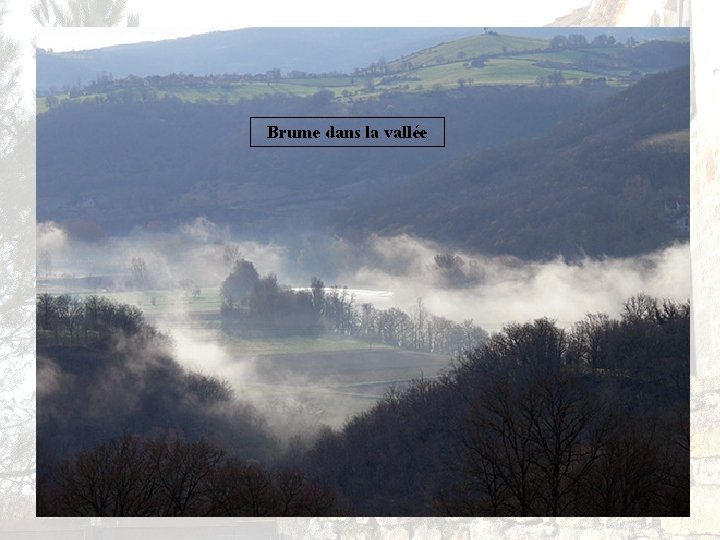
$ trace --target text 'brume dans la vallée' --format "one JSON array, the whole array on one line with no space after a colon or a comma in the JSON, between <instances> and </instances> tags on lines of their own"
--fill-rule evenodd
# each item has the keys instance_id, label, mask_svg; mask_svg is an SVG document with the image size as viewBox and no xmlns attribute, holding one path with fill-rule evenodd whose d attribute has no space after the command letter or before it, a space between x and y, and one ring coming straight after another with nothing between
<instances>
[{"instance_id":1,"label":"text 'brume dans la vall\u00e9e'","mask_svg":"<svg viewBox=\"0 0 720 540\"><path fill-rule=\"evenodd\" d=\"M375 129L365 124L364 129L339 129L332 125L324 132L318 129L282 129L275 125L268 125L267 139L319 139L323 136L328 139L357 139L361 138L370 139L426 139L429 132L418 124L413 127L412 125L403 125L398 128L392 129Z\"/></svg>"}]
</instances>

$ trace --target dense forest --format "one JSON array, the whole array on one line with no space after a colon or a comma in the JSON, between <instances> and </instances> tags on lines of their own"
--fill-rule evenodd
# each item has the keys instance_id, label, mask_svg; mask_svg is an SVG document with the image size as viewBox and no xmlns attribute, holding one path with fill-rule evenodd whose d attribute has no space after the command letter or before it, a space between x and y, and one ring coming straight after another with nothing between
<instances>
[{"instance_id":1,"label":"dense forest","mask_svg":"<svg viewBox=\"0 0 720 540\"><path fill-rule=\"evenodd\" d=\"M416 380L404 388L393 388L370 410L349 420L340 430L328 429L280 445L250 403L234 395L227 382L212 376L189 372L175 361L168 340L147 324L137 309L94 296L81 301L65 296L40 295L37 302L38 357L38 515L689 515L689 306L640 295L628 300L619 321L602 314L590 314L567 330L546 319L511 324L478 347L456 356L442 377Z\"/></svg>"},{"instance_id":2,"label":"dense forest","mask_svg":"<svg viewBox=\"0 0 720 540\"><path fill-rule=\"evenodd\" d=\"M625 256L646 252L688 237L689 191L689 72L687 67L647 77L627 90L555 127L547 134L530 141L503 145L476 153L445 167L437 167L422 175L376 191L337 210L337 222L343 222L343 232L357 235L359 230L389 233L398 230L487 253L511 254L525 258L541 258L560 253L570 258L581 254ZM403 205L394 204L402 196Z\"/></svg>"},{"instance_id":3,"label":"dense forest","mask_svg":"<svg viewBox=\"0 0 720 540\"><path fill-rule=\"evenodd\" d=\"M458 358L444 378L421 381L388 396L371 411L350 420L342 431L323 433L305 458L310 469L320 471L339 492L339 500L354 505L354 512L363 515L625 515L689 515L689 306L658 302L643 296L629 300L621 321L598 314L589 315L566 332L549 320L541 318L530 323L509 325L480 348Z\"/></svg>"}]
</instances>

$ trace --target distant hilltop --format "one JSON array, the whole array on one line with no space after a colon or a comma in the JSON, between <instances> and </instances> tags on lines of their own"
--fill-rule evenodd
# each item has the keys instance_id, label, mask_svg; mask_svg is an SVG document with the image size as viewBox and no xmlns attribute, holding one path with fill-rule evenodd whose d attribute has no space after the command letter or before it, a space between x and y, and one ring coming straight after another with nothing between
<instances>
[{"instance_id":1,"label":"distant hilltop","mask_svg":"<svg viewBox=\"0 0 720 540\"><path fill-rule=\"evenodd\" d=\"M115 78L159 76L172 74L202 76L225 74L308 73L353 73L357 67L374 65L381 68L392 59L435 64L458 60L456 54L467 54L469 62L472 53L467 40L482 38L490 48L504 36L512 40L497 50L476 51L498 53L544 48L558 33L582 35L590 43L600 32L623 43L631 37L639 42L658 40L688 40L688 30L676 28L579 28L559 30L551 28L252 28L209 33L169 40L121 45L92 50L56 53L41 49L37 50L37 90L40 95L52 88L59 89L84 86L97 79L98 74L107 73ZM436 61L439 56L444 56L444 62ZM454 80L465 75L452 75Z\"/></svg>"}]
</instances>

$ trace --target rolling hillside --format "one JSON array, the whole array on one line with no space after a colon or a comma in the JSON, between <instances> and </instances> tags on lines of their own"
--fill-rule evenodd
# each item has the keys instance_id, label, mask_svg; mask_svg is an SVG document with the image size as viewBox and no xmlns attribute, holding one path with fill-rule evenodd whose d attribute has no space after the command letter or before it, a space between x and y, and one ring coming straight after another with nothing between
<instances>
[{"instance_id":1,"label":"rolling hillside","mask_svg":"<svg viewBox=\"0 0 720 540\"><path fill-rule=\"evenodd\" d=\"M689 73L687 67L649 77L599 106L563 123L541 138L482 151L398 184L339 210L335 218L347 232L361 230L386 234L407 232L468 249L527 257L594 255L625 256L653 250L675 241L687 240L687 206L689 198ZM401 197L403 205L394 204Z\"/></svg>"},{"instance_id":2,"label":"rolling hillside","mask_svg":"<svg viewBox=\"0 0 720 540\"><path fill-rule=\"evenodd\" d=\"M159 76L101 80L78 96L56 101L47 113L38 116L38 219L58 221L76 236L95 239L140 229L168 230L202 215L250 238L285 241L304 232L327 232L349 236L408 232L455 247L532 258L587 254L620 256L649 251L687 237L689 87L687 68L648 76L634 84L641 75L688 64L688 43L652 41L631 46L556 46L524 51L543 42L489 33L421 50L396 62L376 62L348 75L265 75L247 78ZM405 149L400 160L395 149L374 149L371 155L352 149L248 149L247 118L251 116L446 116L448 144L443 150Z\"/></svg>"},{"instance_id":3,"label":"rolling hillside","mask_svg":"<svg viewBox=\"0 0 720 540\"><path fill-rule=\"evenodd\" d=\"M570 43L501 34L490 32L442 43L389 61L382 57L374 62L342 71L326 69L313 72L275 67L259 72L249 71L257 65L228 63L223 75L208 73L208 69L192 72L169 72L167 66L154 74L144 74L146 68L122 79L112 75L111 62L82 85L69 88L41 87L37 110L41 113L65 101L73 102L105 100L128 102L173 98L188 102L209 102L229 103L269 96L284 97L307 97L322 91L341 103L372 99L390 93L422 93L442 91L462 87L497 85L558 85L599 84L626 87L644 74L670 69L687 63L690 43L681 41L649 41L626 46L602 35L591 41L577 34L569 34L575 40ZM40 52L38 59L38 72L55 70L53 56ZM223 57L234 48L229 45L221 46L213 42L207 53ZM71 63L83 56L66 55L61 57ZM304 55L299 56L297 65L304 65ZM137 58L138 67L144 64ZM558 35L567 41L569 37Z\"/></svg>"},{"instance_id":4,"label":"rolling hillside","mask_svg":"<svg viewBox=\"0 0 720 540\"><path fill-rule=\"evenodd\" d=\"M171 100L136 102L86 102L62 106L38 117L38 218L67 224L84 223L83 228L123 235L137 227L152 226L168 228L203 215L216 222L227 223L242 234L269 238L291 231L325 229L337 204L355 201L435 166L478 150L540 134L568 117L618 92L612 87L527 87L472 87L445 93L401 94L351 103L340 103L327 99L275 96L237 104L188 103ZM248 147L247 117L252 116L373 116L395 115L446 116L448 146L441 150L405 149L400 157L396 149L377 148L370 154L353 149L254 149Z\"/></svg>"}]
</instances>

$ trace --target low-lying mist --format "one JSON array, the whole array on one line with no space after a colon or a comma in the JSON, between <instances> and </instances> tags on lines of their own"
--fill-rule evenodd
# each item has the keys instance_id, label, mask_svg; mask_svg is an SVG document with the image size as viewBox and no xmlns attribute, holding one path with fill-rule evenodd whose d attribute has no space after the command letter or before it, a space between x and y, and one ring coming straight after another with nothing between
<instances>
[{"instance_id":1,"label":"low-lying mist","mask_svg":"<svg viewBox=\"0 0 720 540\"><path fill-rule=\"evenodd\" d=\"M44 222L37 225L38 278L52 277L59 278L105 277L101 287L113 291L136 288L136 284L131 282L132 259L141 259L146 263L147 277L144 289L176 289L183 280L191 280L201 287L215 287L227 276L238 253L255 262L257 267L266 272L273 271L282 265L287 258L286 249L280 245L259 243L251 241L232 242L228 227L218 225L204 218L199 218L190 223L182 224L174 232L141 232L123 237L105 237L101 236L80 240L72 238L73 233L53 222Z\"/></svg>"},{"instance_id":2,"label":"low-lying mist","mask_svg":"<svg viewBox=\"0 0 720 540\"><path fill-rule=\"evenodd\" d=\"M431 377L449 365L449 357L424 352L375 350L302 349L306 345L295 343L292 355L284 356L275 349L248 348L252 341L227 335L218 330L220 299L215 292L240 257L253 262L260 274L276 273L280 283L293 287L307 287L314 275L322 279L327 287L346 285L355 295L355 304L372 303L379 309L397 307L413 315L420 298L427 313L459 322L470 319L488 332L499 331L508 322L548 317L556 320L559 327L569 327L588 313L602 312L617 318L627 298L640 293L684 302L691 297L689 245L681 244L638 257L566 260L524 261L520 259L467 253L406 235L388 237L374 236L357 243L342 238L308 234L264 243L231 235L230 228L199 218L170 232L140 232L125 237L82 240L53 222L38 224L38 292L58 292L108 294L123 303L141 299L149 322L173 339L172 356L185 370L226 380L242 403L251 403L266 432L283 446L296 437L310 441L323 425L341 427L349 418L372 406L389 386L406 384L409 377ZM53 362L45 361L38 375L39 385L53 395L63 394L67 382L58 377ZM154 305L155 293L178 300ZM237 412L219 409L207 418L220 418ZM99 397L119 394L98 386ZM197 302L208 302L206 311L197 311ZM199 291L198 299L187 293L193 287Z\"/></svg>"},{"instance_id":3,"label":"low-lying mist","mask_svg":"<svg viewBox=\"0 0 720 540\"><path fill-rule=\"evenodd\" d=\"M516 321L521 322L545 316L556 319L559 326L568 326L590 312L603 312L615 317L621 313L625 299L642 292L653 296L683 301L691 297L690 253L688 244L674 245L653 253L636 257L595 259L587 257L571 262L559 257L549 261L530 262L510 257L484 256L453 252L454 261L447 263L435 256L448 253L442 246L405 236L375 238L371 244L374 253L380 256L381 265L367 265L343 272L340 279L359 288L376 288L393 291L392 303L403 306L411 305L420 296L430 312L455 320L473 319L475 323L489 331L499 330L507 322Z\"/></svg>"},{"instance_id":4,"label":"low-lying mist","mask_svg":"<svg viewBox=\"0 0 720 540\"><path fill-rule=\"evenodd\" d=\"M204 373L223 379L230 384L236 395L252 403L266 422L266 429L283 444L295 437L312 438L315 433L328 419L328 411L323 409L316 399L303 395L302 389L327 385L335 383L327 377L310 378L310 374L304 376L280 374L270 377L265 373L257 356L232 353L225 343L211 336L203 338L190 331L175 327L170 330L173 343L173 356L184 367L194 372ZM333 400L335 416L343 419L353 412L337 400Z\"/></svg>"},{"instance_id":5,"label":"low-lying mist","mask_svg":"<svg viewBox=\"0 0 720 540\"><path fill-rule=\"evenodd\" d=\"M335 284L357 290L356 303L369 302L380 308L397 307L410 311L420 297L431 313L458 321L469 319L489 331L499 330L506 322L527 320L544 316L556 319L560 326L566 326L590 312L604 312L612 316L620 314L625 299L640 292L678 300L688 300L691 295L689 244L677 244L656 252L628 258L583 258L569 262L561 257L544 261L525 261L512 257L487 256L460 252L432 242L406 235L388 237L372 236L358 243L339 238L312 234L284 238L265 243L234 237L228 228L198 217L172 232L141 232L121 238L102 238L92 242L75 240L61 227L51 222L38 224L38 267L39 287L58 292L72 288L73 282L79 289L91 287L97 292L110 292L142 288L182 291L189 284L204 288L218 287L230 272L235 260L241 257L252 261L260 274L276 273L280 283L295 287L307 287L313 275L321 278L327 286ZM132 260L143 259L145 271L142 284L133 281ZM87 276L95 277L95 281L76 281Z\"/></svg>"}]
</instances>

